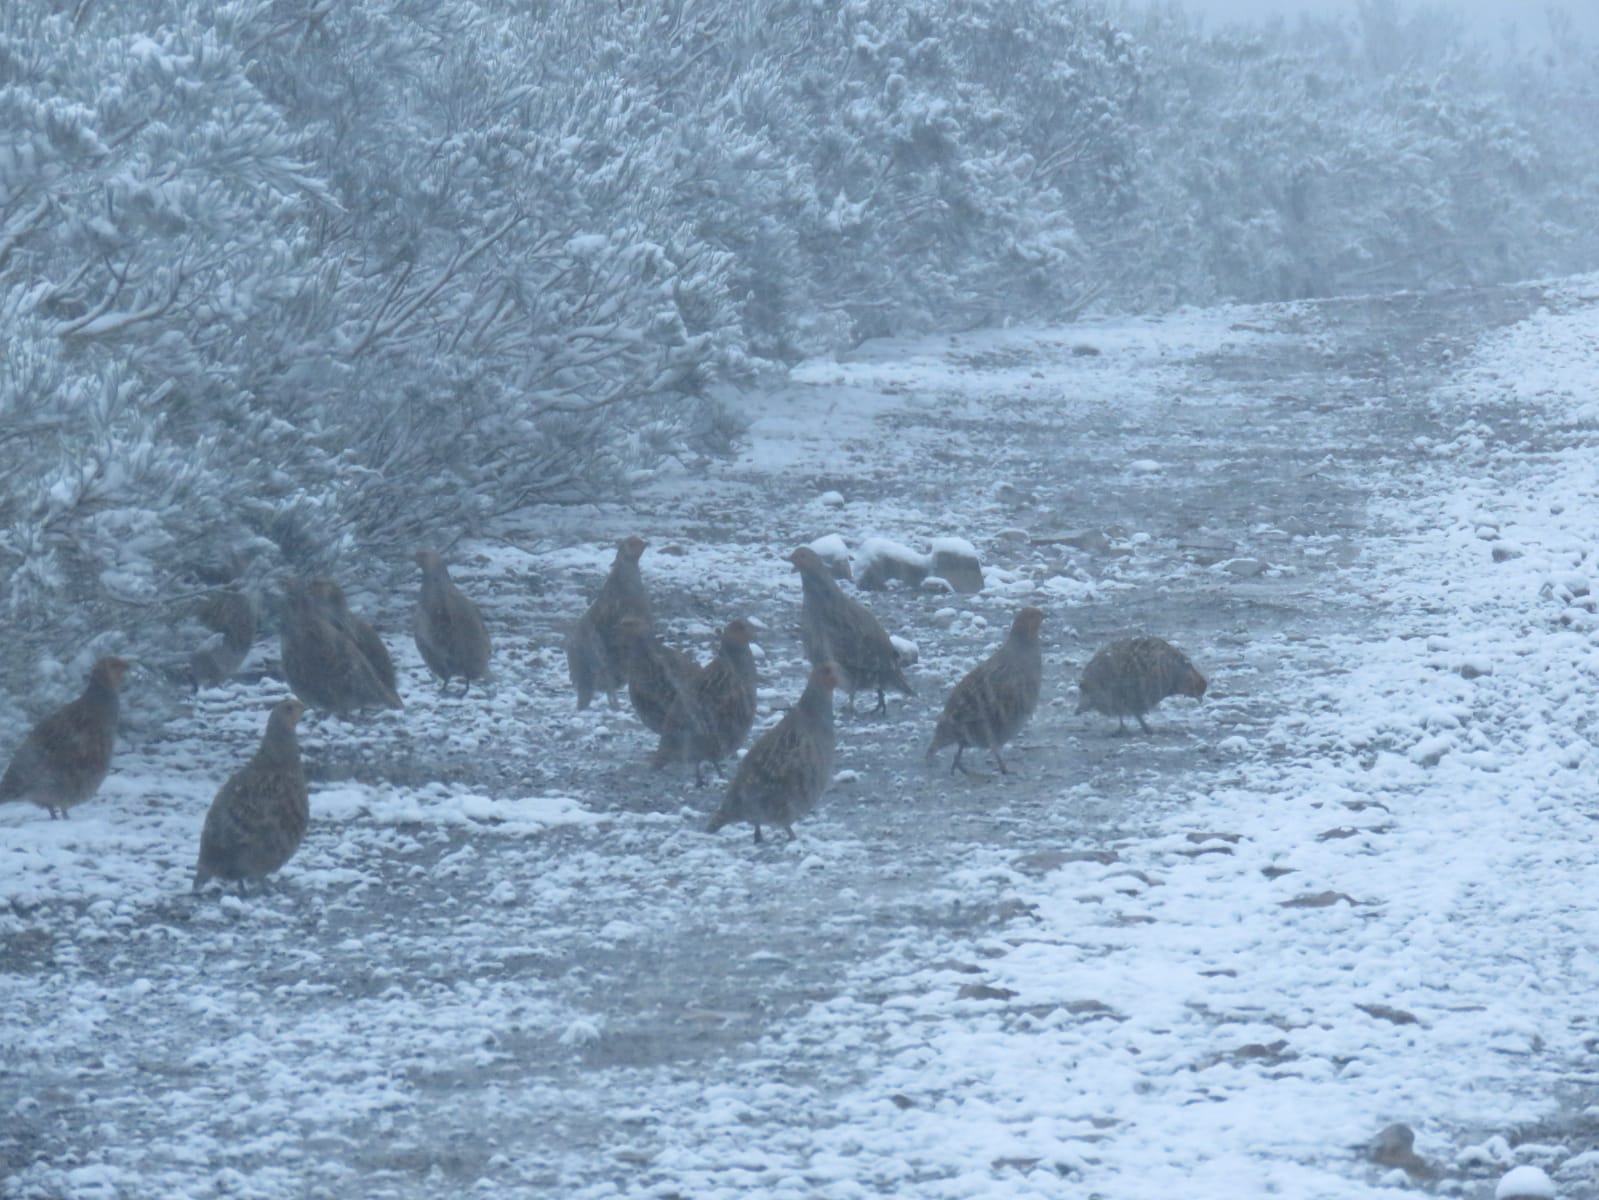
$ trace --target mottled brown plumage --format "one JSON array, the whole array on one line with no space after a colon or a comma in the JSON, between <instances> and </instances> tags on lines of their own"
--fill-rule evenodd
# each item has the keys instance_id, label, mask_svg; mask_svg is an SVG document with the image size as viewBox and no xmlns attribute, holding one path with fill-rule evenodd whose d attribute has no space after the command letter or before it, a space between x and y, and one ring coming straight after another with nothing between
<instances>
[{"instance_id":1,"label":"mottled brown plumage","mask_svg":"<svg viewBox=\"0 0 1599 1200\"><path fill-rule=\"evenodd\" d=\"M299 580L286 586L287 610L281 629L281 659L285 678L295 695L310 706L344 716L364 708L404 707L394 689L385 683L351 635L334 621L309 585Z\"/></svg>"},{"instance_id":2,"label":"mottled brown plumage","mask_svg":"<svg viewBox=\"0 0 1599 1200\"><path fill-rule=\"evenodd\" d=\"M1125 733L1125 717L1134 716L1145 733L1151 732L1144 716L1169 695L1185 695L1201 700L1207 688L1207 680L1181 651L1155 636L1113 642L1096 653L1083 672L1080 683L1078 713L1091 710L1118 717L1118 735Z\"/></svg>"},{"instance_id":3,"label":"mottled brown plumage","mask_svg":"<svg viewBox=\"0 0 1599 1200\"><path fill-rule=\"evenodd\" d=\"M491 641L480 610L453 582L441 557L430 548L417 551L416 560L422 571L422 585L415 620L415 640L420 656L446 689L451 677L460 676L465 681L464 696L472 681L488 679Z\"/></svg>"},{"instance_id":4,"label":"mottled brown plumage","mask_svg":"<svg viewBox=\"0 0 1599 1200\"><path fill-rule=\"evenodd\" d=\"M227 681L240 667L254 642L257 627L255 609L249 597L241 591L227 590L213 593L201 604L196 614L201 623L215 632L190 656L191 682L194 689L217 686Z\"/></svg>"},{"instance_id":5,"label":"mottled brown plumage","mask_svg":"<svg viewBox=\"0 0 1599 1200\"><path fill-rule=\"evenodd\" d=\"M638 562L648 543L633 535L620 542L610 572L590 606L564 638L570 680L578 694L578 709L586 709L597 692L606 691L612 708L619 706L618 692L626 682L620 642L620 622L627 617L637 617L648 625L652 617Z\"/></svg>"},{"instance_id":6,"label":"mottled brown plumage","mask_svg":"<svg viewBox=\"0 0 1599 1200\"><path fill-rule=\"evenodd\" d=\"M754 841L762 841L761 824L781 826L793 841L793 822L812 810L832 780L835 740L832 694L839 682L837 670L830 662L814 668L799 700L772 729L763 734L742 759L720 808L706 827L712 834L733 821L748 821L754 826Z\"/></svg>"},{"instance_id":7,"label":"mottled brown plumage","mask_svg":"<svg viewBox=\"0 0 1599 1200\"><path fill-rule=\"evenodd\" d=\"M1036 607L1026 607L1017 614L1007 640L992 656L980 663L959 681L949 696L926 754L929 761L949 743L957 746L951 770L967 771L961 755L967 746L990 748L1001 773L1008 773L1000 752L1002 746L1017 734L1035 711L1041 693L1042 659L1039 631L1045 614Z\"/></svg>"},{"instance_id":8,"label":"mottled brown plumage","mask_svg":"<svg viewBox=\"0 0 1599 1200\"><path fill-rule=\"evenodd\" d=\"M324 577L311 580L308 585L309 592L321 606L334 625L350 639L397 702L392 707L404 707L398 698L396 669L384 642L372 623L351 612L341 586L333 579Z\"/></svg>"},{"instance_id":9,"label":"mottled brown plumage","mask_svg":"<svg viewBox=\"0 0 1599 1200\"><path fill-rule=\"evenodd\" d=\"M0 782L0 802L28 800L45 808L52 818L65 817L68 810L93 796L107 774L114 746L119 710L119 690L130 665L118 657L104 657L96 662L83 693L39 722L16 749Z\"/></svg>"},{"instance_id":10,"label":"mottled brown plumage","mask_svg":"<svg viewBox=\"0 0 1599 1200\"><path fill-rule=\"evenodd\" d=\"M894 645L876 617L866 607L844 594L821 557L808 546L794 551L789 559L801 575L803 594L801 614L802 642L807 659L814 667L831 661L838 670L840 685L848 690L850 710L854 710L854 696L858 690L876 690L878 702L872 712L886 712L886 689L891 688L905 695L914 694Z\"/></svg>"},{"instance_id":11,"label":"mottled brown plumage","mask_svg":"<svg viewBox=\"0 0 1599 1200\"><path fill-rule=\"evenodd\" d=\"M747 620L737 619L728 624L721 635L719 652L667 712L652 765L658 769L670 763L694 763L697 782L703 783L703 764L709 761L720 774L719 761L736 751L752 727L756 708L756 664L749 648L756 631Z\"/></svg>"},{"instance_id":12,"label":"mottled brown plumage","mask_svg":"<svg viewBox=\"0 0 1599 1200\"><path fill-rule=\"evenodd\" d=\"M659 641L640 617L628 616L619 623L619 643L630 702L635 712L647 728L658 735L662 730L668 713L701 672L702 668L691 656Z\"/></svg>"},{"instance_id":13,"label":"mottled brown plumage","mask_svg":"<svg viewBox=\"0 0 1599 1200\"><path fill-rule=\"evenodd\" d=\"M284 699L272 709L262 741L254 756L228 779L211 802L203 827L192 889L197 892L212 877L237 883L242 896L249 880L262 880L283 866L299 848L308 826L308 794L295 730L305 707L298 699Z\"/></svg>"}]
</instances>

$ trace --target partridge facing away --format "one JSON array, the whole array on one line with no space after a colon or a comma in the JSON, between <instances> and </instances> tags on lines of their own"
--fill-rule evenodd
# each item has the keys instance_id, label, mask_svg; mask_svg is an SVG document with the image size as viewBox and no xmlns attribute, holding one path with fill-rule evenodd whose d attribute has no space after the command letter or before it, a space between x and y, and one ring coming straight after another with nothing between
<instances>
[{"instance_id":1,"label":"partridge facing away","mask_svg":"<svg viewBox=\"0 0 1599 1200\"><path fill-rule=\"evenodd\" d=\"M227 681L239 668L254 642L257 627L254 607L247 595L234 589L213 593L201 604L196 615L202 624L215 632L190 657L191 683L194 690L217 686Z\"/></svg>"},{"instance_id":2,"label":"partridge facing away","mask_svg":"<svg viewBox=\"0 0 1599 1200\"><path fill-rule=\"evenodd\" d=\"M462 676L465 685L462 695L466 695L472 681L488 679L491 641L480 611L475 603L465 596L449 577L448 570L438 553L429 548L416 552L416 560L422 571L421 591L415 618L414 634L419 653L431 671L440 678L442 687L447 688L451 677Z\"/></svg>"},{"instance_id":3,"label":"partridge facing away","mask_svg":"<svg viewBox=\"0 0 1599 1200\"><path fill-rule=\"evenodd\" d=\"M96 661L83 693L39 722L16 749L0 782L0 802L28 800L46 809L52 818L65 818L69 809L91 798L106 777L113 751L119 712L119 689L130 667L124 659L108 656Z\"/></svg>"},{"instance_id":4,"label":"partridge facing away","mask_svg":"<svg viewBox=\"0 0 1599 1200\"><path fill-rule=\"evenodd\" d=\"M211 803L204 822L192 890L198 892L212 877L237 883L241 895L246 894L246 881L261 880L280 869L294 854L304 838L309 817L307 788L295 731L305 707L300 700L291 698L279 701L271 711L263 739L254 756L224 783Z\"/></svg>"},{"instance_id":5,"label":"partridge facing away","mask_svg":"<svg viewBox=\"0 0 1599 1200\"><path fill-rule=\"evenodd\" d=\"M762 823L782 827L792 842L794 821L813 810L832 780L835 744L832 695L840 679L832 663L815 667L799 700L774 727L762 735L741 760L721 806L706 828L713 834L732 821L748 821L754 826L754 841L762 842Z\"/></svg>"},{"instance_id":6,"label":"partridge facing away","mask_svg":"<svg viewBox=\"0 0 1599 1200\"><path fill-rule=\"evenodd\" d=\"M383 707L404 707L394 689L386 684L350 635L336 625L307 583L293 580L286 589L288 611L281 630L282 670L291 689L306 705L344 716L362 708Z\"/></svg>"},{"instance_id":7,"label":"partridge facing away","mask_svg":"<svg viewBox=\"0 0 1599 1200\"><path fill-rule=\"evenodd\" d=\"M1008 638L995 653L968 672L950 693L926 754L931 761L943 747L954 743L957 747L951 769L970 773L961 760L964 749L970 746L990 749L1001 773L1009 773L999 750L1018 733L1034 713L1040 697L1042 677L1042 657L1039 633L1044 614L1038 607L1026 607L1016 615Z\"/></svg>"},{"instance_id":8,"label":"partridge facing away","mask_svg":"<svg viewBox=\"0 0 1599 1200\"><path fill-rule=\"evenodd\" d=\"M377 676L398 702L397 673L391 657L380 635L371 623L351 611L341 586L334 579L322 577L311 580L308 586L310 592L331 622L352 641L360 653L368 662ZM392 707L403 707L403 703L396 702Z\"/></svg>"},{"instance_id":9,"label":"partridge facing away","mask_svg":"<svg viewBox=\"0 0 1599 1200\"><path fill-rule=\"evenodd\" d=\"M643 620L647 626L651 622L650 603L640 574L639 559L649 544L635 535L620 541L610 572L590 605L566 636L564 643L570 678L578 696L578 710L587 709L597 691L607 692L612 708L619 707L618 692L626 682L620 643L620 622L629 615Z\"/></svg>"},{"instance_id":10,"label":"partridge facing away","mask_svg":"<svg viewBox=\"0 0 1599 1200\"><path fill-rule=\"evenodd\" d=\"M1114 642L1097 652L1084 670L1079 687L1078 714L1090 710L1118 717L1117 736L1126 733L1125 717L1134 716L1145 733L1152 732L1143 717L1169 695L1183 695L1202 700L1208 683L1184 653L1158 637L1142 637Z\"/></svg>"},{"instance_id":11,"label":"partridge facing away","mask_svg":"<svg viewBox=\"0 0 1599 1200\"><path fill-rule=\"evenodd\" d=\"M646 622L637 616L627 616L619 624L619 641L630 703L643 724L653 732L659 734L673 705L689 688L703 669L691 656L659 641L650 631Z\"/></svg>"},{"instance_id":12,"label":"partridge facing away","mask_svg":"<svg viewBox=\"0 0 1599 1200\"><path fill-rule=\"evenodd\" d=\"M863 605L844 594L821 557L809 547L800 547L789 558L802 579L801 635L806 658L814 667L831 661L837 669L840 685L848 690L850 711L854 712L854 698L856 691L876 689L878 701L872 713L887 713L885 689L891 688L905 695L914 694L894 645L875 616Z\"/></svg>"},{"instance_id":13,"label":"partridge facing away","mask_svg":"<svg viewBox=\"0 0 1599 1200\"><path fill-rule=\"evenodd\" d=\"M652 764L657 770L670 763L694 763L697 783L704 785L703 763L710 762L720 775L720 760L737 751L753 724L756 708L757 671L750 645L756 634L750 622L740 618L729 623L723 630L718 653L673 704L665 717Z\"/></svg>"}]
</instances>

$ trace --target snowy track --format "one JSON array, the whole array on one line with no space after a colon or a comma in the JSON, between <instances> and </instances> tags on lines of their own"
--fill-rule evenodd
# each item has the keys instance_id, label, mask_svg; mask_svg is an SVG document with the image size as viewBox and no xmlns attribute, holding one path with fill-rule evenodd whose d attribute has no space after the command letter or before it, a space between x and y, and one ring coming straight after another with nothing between
<instances>
[{"instance_id":1,"label":"snowy track","mask_svg":"<svg viewBox=\"0 0 1599 1200\"><path fill-rule=\"evenodd\" d=\"M404 605L376 609L401 664L408 709L365 726L308 720L313 833L272 894L244 900L184 896L205 803L258 737L273 683L213 692L158 744L124 744L102 795L66 822L0 809L0 1194L7 1197L288 1196L858 1196L1353 1197L1389 1193L1405 1174L1370 1162L1359 1147L1390 1121L1414 1125L1430 1186L1482 1197L1510 1161L1545 1165L1574 1197L1599 1190L1596 1028L1594 731L1599 699L1593 379L1599 376L1599 312L1580 286L1541 300L1532 291L1239 310L868 348L848 362L810 364L757 409L750 455L642 505L476 547L453 574L490 612L500 682L487 697L438 698L409 643ZM799 694L798 587L782 556L817 535L971 538L991 569L980 597L874 592L867 603L920 646L916 697L881 720L840 716L840 781L791 847L699 832L715 796L643 765L651 743L628 713L572 713L557 633L599 579L616 536L638 531L653 543L642 564L671 640L707 655L713 629L734 614L763 620L762 719ZM920 761L946 688L995 644L1022 603L1047 608L1045 704L1010 758L1018 776L967 782ZM1071 715L1076 674L1097 644L1136 628L1169 636L1213 679L1205 705L1168 700L1150 738L1111 739L1107 720ZM1109 546L1081 551L1057 537L1105 530Z\"/></svg>"}]
</instances>

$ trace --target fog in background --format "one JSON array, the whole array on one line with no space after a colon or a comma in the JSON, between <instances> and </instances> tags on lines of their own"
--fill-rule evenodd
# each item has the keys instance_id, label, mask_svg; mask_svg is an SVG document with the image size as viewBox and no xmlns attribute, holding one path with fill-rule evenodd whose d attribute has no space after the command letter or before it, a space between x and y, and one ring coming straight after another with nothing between
<instances>
[{"instance_id":1,"label":"fog in background","mask_svg":"<svg viewBox=\"0 0 1599 1200\"><path fill-rule=\"evenodd\" d=\"M1407 6L1411 9L1426 8L1455 17L1474 35L1495 48L1504 48L1507 44L1526 49L1549 45L1552 17L1556 28L1565 28L1565 21L1586 40L1599 36L1599 4L1542 4L1520 0L1451 0L1428 6ZM1258 22L1281 18L1291 21L1303 15L1325 16L1342 13L1354 14L1363 5L1376 8L1394 7L1386 0L1185 0L1178 7L1205 17L1208 27L1233 21Z\"/></svg>"}]
</instances>

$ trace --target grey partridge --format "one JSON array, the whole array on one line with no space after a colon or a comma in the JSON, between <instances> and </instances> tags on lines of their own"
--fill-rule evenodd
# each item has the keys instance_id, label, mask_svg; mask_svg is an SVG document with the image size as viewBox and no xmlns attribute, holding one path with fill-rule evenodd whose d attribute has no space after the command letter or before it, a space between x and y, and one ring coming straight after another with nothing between
<instances>
[{"instance_id":1,"label":"grey partridge","mask_svg":"<svg viewBox=\"0 0 1599 1200\"><path fill-rule=\"evenodd\" d=\"M308 585L309 592L335 626L352 640L359 652L368 662L377 676L398 702L397 673L392 658L376 628L367 620L353 613L350 609L343 589L334 579L324 577L312 579ZM403 707L403 703L396 702L393 707Z\"/></svg>"},{"instance_id":2,"label":"grey partridge","mask_svg":"<svg viewBox=\"0 0 1599 1200\"><path fill-rule=\"evenodd\" d=\"M257 624L254 606L247 594L234 590L214 592L198 607L197 618L214 633L190 656L191 686L196 689L219 686L230 678L242 664L255 639Z\"/></svg>"},{"instance_id":3,"label":"grey partridge","mask_svg":"<svg viewBox=\"0 0 1599 1200\"><path fill-rule=\"evenodd\" d=\"M1134 716L1145 733L1151 732L1144 716L1168 696L1181 695L1202 699L1207 689L1207 681L1183 652L1156 636L1116 641L1097 652L1084 670L1079 684L1078 714L1090 710L1118 717L1117 736L1126 732L1125 717Z\"/></svg>"},{"instance_id":4,"label":"grey partridge","mask_svg":"<svg viewBox=\"0 0 1599 1200\"><path fill-rule=\"evenodd\" d=\"M840 680L833 664L825 663L813 669L800 699L774 727L763 734L741 760L721 806L706 828L712 834L733 821L748 821L754 826L754 841L762 841L761 824L781 826L792 841L795 837L792 826L798 818L812 811L832 780L835 744L832 695Z\"/></svg>"},{"instance_id":5,"label":"grey partridge","mask_svg":"<svg viewBox=\"0 0 1599 1200\"><path fill-rule=\"evenodd\" d=\"M596 692L607 692L612 708L619 706L618 693L626 681L620 643L620 622L630 615L650 624L650 604L640 573L639 560L649 544L635 535L620 541L610 572L590 605L566 636L564 643L571 682L577 692L579 711L587 708Z\"/></svg>"},{"instance_id":6,"label":"grey partridge","mask_svg":"<svg viewBox=\"0 0 1599 1200\"><path fill-rule=\"evenodd\" d=\"M308 827L308 793L295 731L305 706L298 699L290 698L279 701L272 709L262 741L254 756L225 782L213 800L205 818L192 888L197 893L212 877L237 883L241 895L246 893L246 881L261 880L280 869L299 848Z\"/></svg>"},{"instance_id":7,"label":"grey partridge","mask_svg":"<svg viewBox=\"0 0 1599 1200\"><path fill-rule=\"evenodd\" d=\"M1025 607L1015 616L1009 636L999 649L965 675L950 693L926 754L929 760L950 743L957 747L950 770L968 770L962 762L962 752L969 746L990 749L1001 773L1008 773L1000 749L1019 732L1034 713L1040 697L1042 678L1042 655L1039 632L1045 614L1037 607Z\"/></svg>"},{"instance_id":8,"label":"grey partridge","mask_svg":"<svg viewBox=\"0 0 1599 1200\"><path fill-rule=\"evenodd\" d=\"M286 587L287 611L281 629L281 660L285 678L293 692L307 705L340 715L348 715L360 709L382 707L399 708L404 706L394 689L383 680L350 634L337 625L307 583L293 580Z\"/></svg>"},{"instance_id":9,"label":"grey partridge","mask_svg":"<svg viewBox=\"0 0 1599 1200\"><path fill-rule=\"evenodd\" d=\"M0 802L29 800L47 810L52 819L66 817L68 810L92 797L107 775L114 747L119 711L119 689L130 668L125 660L110 655L96 661L83 693L39 722L16 749L0 782Z\"/></svg>"},{"instance_id":10,"label":"grey partridge","mask_svg":"<svg viewBox=\"0 0 1599 1200\"><path fill-rule=\"evenodd\" d=\"M904 672L899 653L878 620L865 606L845 595L820 556L809 547L801 547L792 553L789 560L800 574L802 583L801 634L806 657L813 666L832 661L838 672L840 683L849 693L849 708L854 711L854 696L858 690L876 690L878 703L872 712L887 712L885 688L909 695L915 693Z\"/></svg>"},{"instance_id":11,"label":"grey partridge","mask_svg":"<svg viewBox=\"0 0 1599 1200\"><path fill-rule=\"evenodd\" d=\"M460 676L464 681L463 697L474 680L486 680L489 676L491 641L480 610L451 580L446 566L439 554L430 548L417 551L416 560L422 571L421 591L415 617L414 636L419 653L433 674L439 676L443 687L447 688L451 677Z\"/></svg>"},{"instance_id":12,"label":"grey partridge","mask_svg":"<svg viewBox=\"0 0 1599 1200\"><path fill-rule=\"evenodd\" d=\"M619 624L619 641L630 703L643 724L653 732L659 734L673 705L689 688L703 669L691 656L663 643L652 634L646 622L637 616L627 616Z\"/></svg>"},{"instance_id":13,"label":"grey partridge","mask_svg":"<svg viewBox=\"0 0 1599 1200\"><path fill-rule=\"evenodd\" d=\"M697 783L704 784L703 764L709 762L720 773L720 761L737 750L752 727L756 709L757 672L750 646L756 634L751 623L741 618L731 622L723 629L718 653L671 706L665 718L652 764L657 770L670 763L694 763Z\"/></svg>"}]
</instances>

